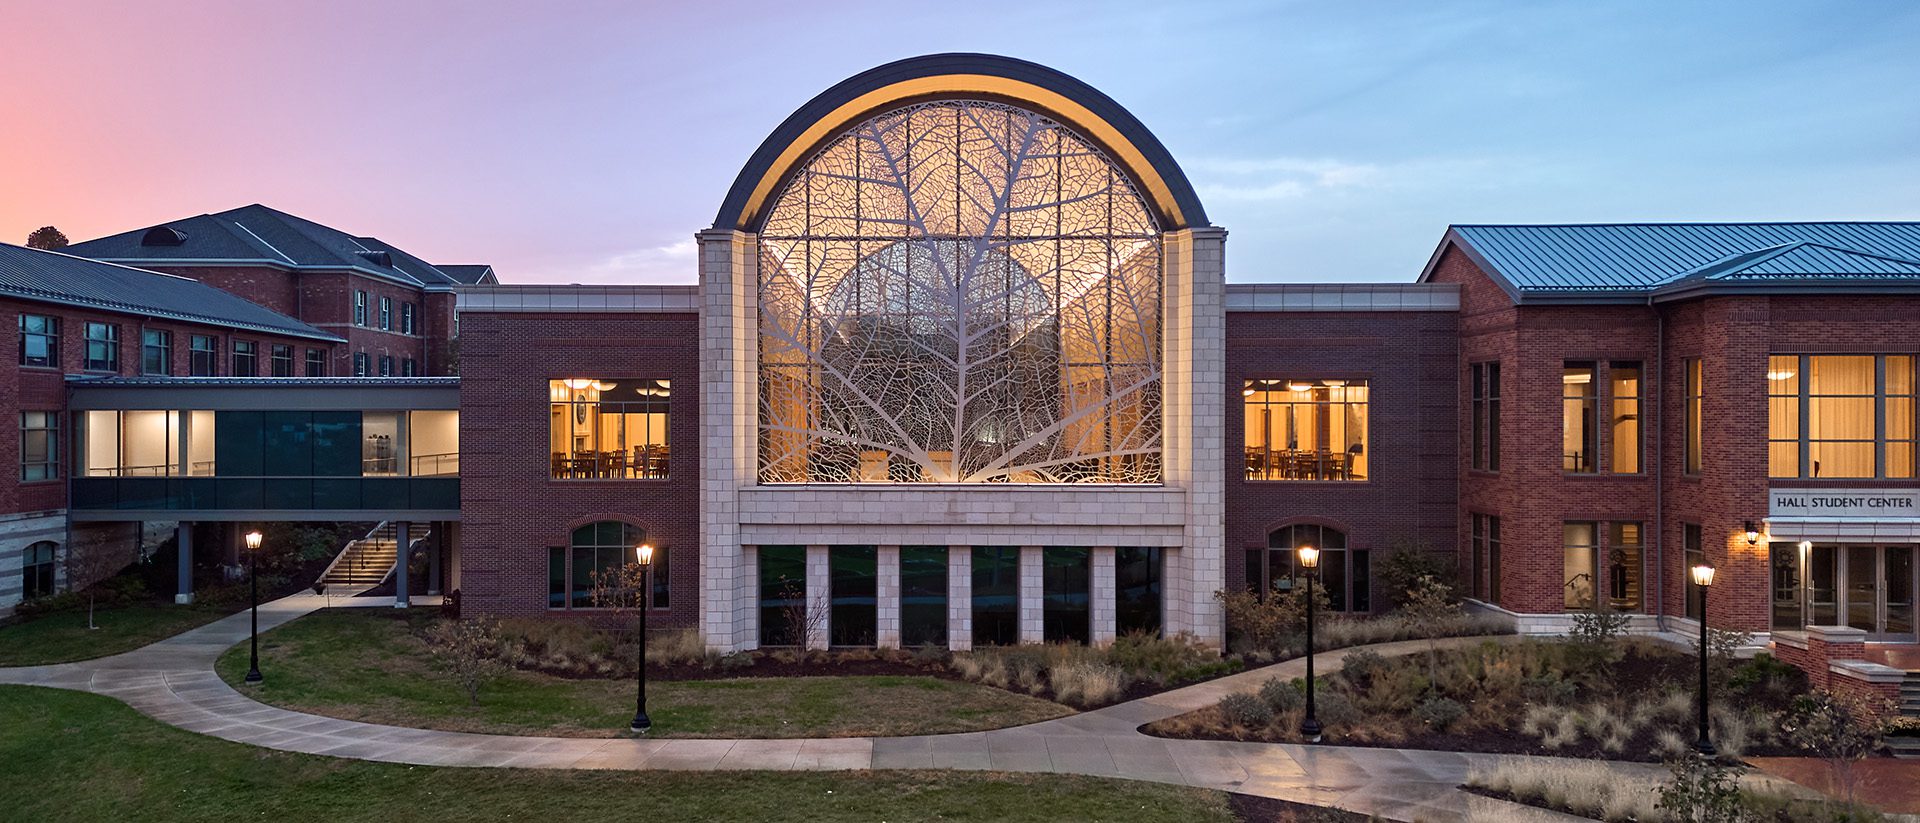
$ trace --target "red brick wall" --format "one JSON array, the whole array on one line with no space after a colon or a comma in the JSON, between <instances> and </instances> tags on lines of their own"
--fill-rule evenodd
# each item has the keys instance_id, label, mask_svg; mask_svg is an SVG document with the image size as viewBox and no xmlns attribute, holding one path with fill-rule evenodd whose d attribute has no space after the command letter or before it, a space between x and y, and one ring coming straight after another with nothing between
<instances>
[{"instance_id":1,"label":"red brick wall","mask_svg":"<svg viewBox=\"0 0 1920 823\"><path fill-rule=\"evenodd\" d=\"M1436 551L1454 552L1456 528L1456 315L1450 312L1234 312L1227 315L1227 471L1226 486L1227 582L1230 587L1245 586L1244 550L1266 547L1270 531L1293 522L1314 522L1346 530L1349 548L1373 550L1376 565L1390 544L1403 538L1427 541ZM1368 481L1248 481L1239 455L1244 439L1243 381L1250 378L1365 379L1369 384ZM1383 605L1383 592L1375 591L1374 602Z\"/></svg>"},{"instance_id":2,"label":"red brick wall","mask_svg":"<svg viewBox=\"0 0 1920 823\"><path fill-rule=\"evenodd\" d=\"M567 545L572 527L601 519L625 519L645 529L649 541L669 554L671 609L655 625L690 626L696 622L699 595L698 468L698 322L694 314L513 314L462 313L462 606L479 614L546 615L548 548ZM553 480L550 469L548 380L567 377L664 378L672 380L669 433L673 456L668 480Z\"/></svg>"},{"instance_id":3,"label":"red brick wall","mask_svg":"<svg viewBox=\"0 0 1920 823\"><path fill-rule=\"evenodd\" d=\"M6 434L0 437L0 514L65 508L65 477L74 464L72 420L61 420L61 480L20 482L20 411L64 411L66 399L65 374L104 375L100 372L82 372L85 350L84 323L105 322L119 325L119 376L140 375L142 329L168 330L173 336L172 364L175 375L189 374L189 335L210 333L219 337L221 372L227 374L231 364L231 342L235 339L257 341L260 345L260 373L268 373L271 347L278 342L296 347L296 368L306 348L332 349L336 344L311 339L233 331L228 328L13 299L0 299L0 324L12 338L0 360L0 423ZM60 359L58 368L22 367L19 362L19 315L23 313L49 315L60 318Z\"/></svg>"}]
</instances>

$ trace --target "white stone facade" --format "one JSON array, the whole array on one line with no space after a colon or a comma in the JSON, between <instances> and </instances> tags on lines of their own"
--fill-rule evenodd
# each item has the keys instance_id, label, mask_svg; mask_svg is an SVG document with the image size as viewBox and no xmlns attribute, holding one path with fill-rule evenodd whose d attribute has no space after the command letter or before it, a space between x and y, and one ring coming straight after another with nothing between
<instances>
[{"instance_id":1,"label":"white stone facade","mask_svg":"<svg viewBox=\"0 0 1920 823\"><path fill-rule=\"evenodd\" d=\"M726 652L758 645L757 545L803 545L809 547L809 603L827 607L826 545L882 546L877 629L880 643L899 643L899 545L949 545L948 630L950 648L967 649L972 644L970 546L1020 546L1021 552L1020 641L1040 642L1044 636L1040 558L1042 546L1093 547L1092 641L1110 642L1114 634L1114 546L1165 547L1163 619L1166 632L1217 644L1223 642L1223 616L1212 594L1225 585L1224 507L1225 321L1224 230L1209 227L1163 233L1163 483L1156 485L888 484L758 484L758 356L755 236L741 231L709 231L699 234L701 279L701 627L709 647Z\"/></svg>"}]
</instances>

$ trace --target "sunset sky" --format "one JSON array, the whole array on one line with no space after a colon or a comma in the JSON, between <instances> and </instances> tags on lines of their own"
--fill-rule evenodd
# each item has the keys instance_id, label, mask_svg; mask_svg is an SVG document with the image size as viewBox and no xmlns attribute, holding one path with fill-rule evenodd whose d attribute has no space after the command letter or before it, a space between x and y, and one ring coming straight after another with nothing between
<instances>
[{"instance_id":1,"label":"sunset sky","mask_svg":"<svg viewBox=\"0 0 1920 823\"><path fill-rule=\"evenodd\" d=\"M34 227L54 223L75 241L255 202L398 245L437 263L493 263L505 282L692 282L692 233L709 225L728 185L755 146L792 110L843 77L896 58L943 51L990 51L1048 64L1107 92L1156 132L1195 183L1213 221L1229 230L1229 279L1253 281L1411 280L1449 223L1692 220L1920 220L1920 2L1221 3L1157 2L780 3L492 2L18 2L2 15L10 32L0 65L0 240L19 244Z\"/></svg>"}]
</instances>

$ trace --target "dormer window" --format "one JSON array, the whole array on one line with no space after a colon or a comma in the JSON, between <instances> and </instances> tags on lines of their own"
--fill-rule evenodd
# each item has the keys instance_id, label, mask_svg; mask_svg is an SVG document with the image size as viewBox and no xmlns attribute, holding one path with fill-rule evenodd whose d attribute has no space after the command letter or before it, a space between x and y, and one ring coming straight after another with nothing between
<instances>
[{"instance_id":1,"label":"dormer window","mask_svg":"<svg viewBox=\"0 0 1920 823\"><path fill-rule=\"evenodd\" d=\"M183 245L187 237L186 233L178 229L168 226L159 226L148 229L142 236L141 246L159 246L176 247Z\"/></svg>"}]
</instances>

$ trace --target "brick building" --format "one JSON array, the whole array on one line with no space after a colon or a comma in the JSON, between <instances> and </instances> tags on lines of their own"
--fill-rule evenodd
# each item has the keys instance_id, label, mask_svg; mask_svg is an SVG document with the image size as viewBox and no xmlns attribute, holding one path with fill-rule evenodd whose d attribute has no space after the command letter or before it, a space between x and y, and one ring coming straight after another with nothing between
<instances>
[{"instance_id":1,"label":"brick building","mask_svg":"<svg viewBox=\"0 0 1920 823\"><path fill-rule=\"evenodd\" d=\"M1856 670L1915 640L1920 446L1920 225L1895 223L1453 226L1415 281L1401 284L1228 284L1219 229L1162 145L1117 103L1074 79L1030 63L980 55L943 55L892 63L839 83L793 113L749 159L699 243L696 286L501 286L484 267L429 266L388 246L252 207L120 235L77 248L216 281L344 340L333 353L399 345L439 374L434 336L461 317L457 512L422 504L388 515L461 521L446 580L469 610L591 619L594 577L653 545L659 574L647 597L662 626L696 626L711 647L1103 641L1136 629L1224 640L1218 590L1291 586L1297 546L1317 545L1334 608L1360 614L1384 608L1377 564L1400 547L1452 560L1465 595L1529 631L1560 632L1583 610L1625 611L1638 631L1696 632L1703 598L1686 569L1717 567L1704 611L1710 625L1756 633L1812 669ZM432 306L410 338L359 324L359 292Z\"/></svg>"}]
</instances>

